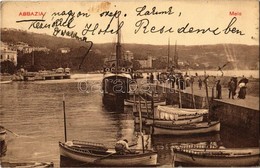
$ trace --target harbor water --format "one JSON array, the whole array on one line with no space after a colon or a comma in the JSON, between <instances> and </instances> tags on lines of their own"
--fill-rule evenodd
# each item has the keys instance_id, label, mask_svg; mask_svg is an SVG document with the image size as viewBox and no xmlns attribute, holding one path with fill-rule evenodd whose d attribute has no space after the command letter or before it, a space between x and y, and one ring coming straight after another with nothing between
<instances>
[{"instance_id":1,"label":"harbor water","mask_svg":"<svg viewBox=\"0 0 260 168\"><path fill-rule=\"evenodd\" d=\"M72 140L74 139L101 143L105 144L108 148L113 148L116 141L122 138L127 138L130 144L139 143L132 148L142 148L141 139L138 126L134 124L131 108L121 112L107 112L102 105L102 95L98 88L88 92L84 91L78 83L85 80L89 82L100 81L101 75L91 75L79 75L71 79L50 81L12 82L11 84L1 85L0 114L0 124L18 135L17 137L9 131L6 138L7 148L6 156L0 158L4 162L26 162L30 161L45 162L54 162L55 167L60 167L60 159L58 142L64 140L63 94L65 98L67 127L67 139ZM183 142L221 141L225 147L254 147L258 146L258 139L252 136L248 133L226 127L221 125L221 132L218 134L190 136L159 136L149 135L149 127L144 134L144 142L145 148L152 148L158 152L158 161L161 166L172 166L172 154L170 149L172 144ZM68 165L68 167L79 165Z\"/></svg>"}]
</instances>

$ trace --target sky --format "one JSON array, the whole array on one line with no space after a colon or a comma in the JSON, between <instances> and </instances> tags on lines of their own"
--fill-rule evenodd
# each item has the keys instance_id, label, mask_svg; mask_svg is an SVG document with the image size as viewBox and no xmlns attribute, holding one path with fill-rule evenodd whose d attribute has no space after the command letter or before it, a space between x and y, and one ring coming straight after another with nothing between
<instances>
[{"instance_id":1,"label":"sky","mask_svg":"<svg viewBox=\"0 0 260 168\"><path fill-rule=\"evenodd\" d=\"M123 23L121 28L122 40L123 43L131 43L146 44L163 45L168 44L168 39L173 43L177 42L180 45L197 45L210 44L229 43L253 45L259 45L259 0L199 0L195 1L191 0L159 1L130 1L65 1L48 1L26 2L16 1L2 2L1 23L1 28L14 28L31 32L40 33L44 33L61 37L61 31L69 31L77 34L78 37L87 37L87 39L96 43L116 42L116 34L107 33L105 34L98 34L99 29L105 30L111 20L110 29L116 30L118 20ZM38 23L49 28L36 28L36 24L32 25L33 21L25 22L18 22L24 20L33 20L45 20ZM87 32L85 28L89 26L91 31L96 26L96 30ZM76 16L80 13L87 13L88 16ZM68 15L69 11L74 15ZM61 24L57 25L61 20ZM71 22L68 26L67 22ZM23 14L24 12L29 14ZM55 27L54 23L57 23ZM72 37L64 36L68 38Z\"/></svg>"}]
</instances>

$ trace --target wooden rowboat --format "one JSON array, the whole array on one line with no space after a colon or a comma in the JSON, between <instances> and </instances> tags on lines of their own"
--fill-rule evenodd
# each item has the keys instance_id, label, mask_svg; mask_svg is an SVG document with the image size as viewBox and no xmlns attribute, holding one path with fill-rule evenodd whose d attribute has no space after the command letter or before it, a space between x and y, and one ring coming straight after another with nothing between
<instances>
[{"instance_id":1,"label":"wooden rowboat","mask_svg":"<svg viewBox=\"0 0 260 168\"><path fill-rule=\"evenodd\" d=\"M180 116L178 120L168 120L157 118L154 119L154 122L152 116L148 116L144 114L142 117L142 122L147 125L154 125L152 124L161 125L165 125L169 126L171 125L188 124L197 122L201 122L203 119L203 115L197 115L191 116L187 116L187 118L184 116ZM140 118L139 117L137 113L134 113L135 117L135 123L139 123Z\"/></svg>"},{"instance_id":2,"label":"wooden rowboat","mask_svg":"<svg viewBox=\"0 0 260 168\"><path fill-rule=\"evenodd\" d=\"M158 106L157 111L158 115L160 115L160 113L171 115L201 115L208 114L208 109L198 109L182 108L178 108L170 106L160 106L162 105Z\"/></svg>"},{"instance_id":3,"label":"wooden rowboat","mask_svg":"<svg viewBox=\"0 0 260 168\"><path fill-rule=\"evenodd\" d=\"M231 148L227 149L226 148L222 149L175 149L174 152L174 160L180 162L188 163L188 164L204 166L213 167L224 167L237 166L235 167L242 166L255 166L259 164L259 159L260 155L259 148Z\"/></svg>"},{"instance_id":4,"label":"wooden rowboat","mask_svg":"<svg viewBox=\"0 0 260 168\"><path fill-rule=\"evenodd\" d=\"M0 126L0 141L4 141L6 136L6 129L5 131L4 127Z\"/></svg>"},{"instance_id":5,"label":"wooden rowboat","mask_svg":"<svg viewBox=\"0 0 260 168\"><path fill-rule=\"evenodd\" d=\"M124 105L127 106L134 106L135 105L134 100L126 99L124 101ZM164 100L158 101L160 100L155 100L154 102L154 106L165 105L166 105L166 101ZM151 106L151 101L146 101L146 103L143 99L141 102L141 107L142 105L144 109L146 106L145 106L147 102L147 105ZM136 104L139 105L139 101L136 101Z\"/></svg>"},{"instance_id":6,"label":"wooden rowboat","mask_svg":"<svg viewBox=\"0 0 260 168\"><path fill-rule=\"evenodd\" d=\"M54 166L53 162L1 162L1 166L6 167L24 168L53 168Z\"/></svg>"},{"instance_id":7,"label":"wooden rowboat","mask_svg":"<svg viewBox=\"0 0 260 168\"><path fill-rule=\"evenodd\" d=\"M138 150L134 151L137 153L122 155L115 153L115 151L109 151L101 145L99 145L88 143L88 145L84 145L88 142L84 143L78 144L80 143L73 143L73 141L69 141L65 143L59 142L60 154L62 156L75 160L86 163L87 164L97 166L153 166L157 165L157 153L151 150L146 150L143 154L142 150Z\"/></svg>"},{"instance_id":8,"label":"wooden rowboat","mask_svg":"<svg viewBox=\"0 0 260 168\"><path fill-rule=\"evenodd\" d=\"M181 125L174 125L170 126L158 125L154 125L153 128L153 134L163 134L180 135L197 134L207 133L212 132L216 132L220 131L220 122L218 121L213 121L209 123L207 122L202 122L189 124Z\"/></svg>"},{"instance_id":9,"label":"wooden rowboat","mask_svg":"<svg viewBox=\"0 0 260 168\"><path fill-rule=\"evenodd\" d=\"M9 80L5 81L0 81L0 84L7 84L12 83L12 80Z\"/></svg>"}]
</instances>

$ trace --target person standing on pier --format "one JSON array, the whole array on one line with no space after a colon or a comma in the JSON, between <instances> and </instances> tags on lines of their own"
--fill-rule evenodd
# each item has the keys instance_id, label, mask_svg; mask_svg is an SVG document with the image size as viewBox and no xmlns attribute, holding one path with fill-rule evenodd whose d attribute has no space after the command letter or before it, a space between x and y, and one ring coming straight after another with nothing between
<instances>
[{"instance_id":1,"label":"person standing on pier","mask_svg":"<svg viewBox=\"0 0 260 168\"><path fill-rule=\"evenodd\" d=\"M148 72L147 74L147 78L146 76L147 82L148 84L150 81L150 76Z\"/></svg>"},{"instance_id":2,"label":"person standing on pier","mask_svg":"<svg viewBox=\"0 0 260 168\"><path fill-rule=\"evenodd\" d=\"M220 82L220 80L217 81L216 89L217 93L217 97L215 98L220 99L223 97L221 96L222 88Z\"/></svg>"},{"instance_id":3,"label":"person standing on pier","mask_svg":"<svg viewBox=\"0 0 260 168\"><path fill-rule=\"evenodd\" d=\"M202 81L200 77L198 81L199 85L199 89L201 90L202 86Z\"/></svg>"},{"instance_id":4,"label":"person standing on pier","mask_svg":"<svg viewBox=\"0 0 260 168\"><path fill-rule=\"evenodd\" d=\"M232 77L228 83L229 96L229 100L231 96L233 100L234 99L235 91L236 88L235 83L233 80L233 79Z\"/></svg>"},{"instance_id":5,"label":"person standing on pier","mask_svg":"<svg viewBox=\"0 0 260 168\"><path fill-rule=\"evenodd\" d=\"M159 82L160 82L160 78L159 71L156 76L156 80Z\"/></svg>"},{"instance_id":6,"label":"person standing on pier","mask_svg":"<svg viewBox=\"0 0 260 168\"><path fill-rule=\"evenodd\" d=\"M248 82L248 79L243 76L243 78L238 82L239 84L240 89L238 94L238 98L243 99L247 98L246 97L246 86Z\"/></svg>"},{"instance_id":7,"label":"person standing on pier","mask_svg":"<svg viewBox=\"0 0 260 168\"><path fill-rule=\"evenodd\" d=\"M154 77L153 73L151 73L150 78L150 83L154 83Z\"/></svg>"}]
</instances>

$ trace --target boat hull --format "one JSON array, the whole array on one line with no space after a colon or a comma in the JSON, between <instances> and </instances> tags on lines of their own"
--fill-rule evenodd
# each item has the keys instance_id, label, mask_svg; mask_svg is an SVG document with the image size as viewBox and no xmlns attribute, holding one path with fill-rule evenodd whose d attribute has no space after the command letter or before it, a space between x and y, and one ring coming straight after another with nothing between
<instances>
[{"instance_id":1,"label":"boat hull","mask_svg":"<svg viewBox=\"0 0 260 168\"><path fill-rule=\"evenodd\" d=\"M108 94L104 94L102 100L104 106L106 110L111 111L123 111L124 109L124 101L125 97L124 93L122 96L122 94L114 95Z\"/></svg>"},{"instance_id":2,"label":"boat hull","mask_svg":"<svg viewBox=\"0 0 260 168\"><path fill-rule=\"evenodd\" d=\"M124 110L124 99L127 99L129 96L129 80L131 79L129 75L130 74L119 74L107 73L109 74L105 74L102 83L103 95L102 100L104 107L109 111L120 111Z\"/></svg>"},{"instance_id":3,"label":"boat hull","mask_svg":"<svg viewBox=\"0 0 260 168\"><path fill-rule=\"evenodd\" d=\"M88 153L87 151L79 151L74 149L67 146L63 143L59 142L60 151L60 155L66 157L82 162L93 165L100 166L155 166L157 163L157 153L153 152L142 153L138 154L118 155L112 155L103 159L99 159L110 154L111 153L108 153L104 155L100 155Z\"/></svg>"},{"instance_id":4,"label":"boat hull","mask_svg":"<svg viewBox=\"0 0 260 168\"><path fill-rule=\"evenodd\" d=\"M208 109L198 109L182 108L178 108L170 106L158 106L157 111L157 112L159 116L162 115L203 115L208 114Z\"/></svg>"},{"instance_id":5,"label":"boat hull","mask_svg":"<svg viewBox=\"0 0 260 168\"><path fill-rule=\"evenodd\" d=\"M255 148L251 149L245 149L247 150L239 149L235 149L230 150L224 155L202 155L194 154L190 152L176 151L174 151L174 157L175 161L188 163L194 165L204 166L215 167L220 167L241 166L251 166L259 164L259 150L258 148ZM208 150L208 148L206 151L224 152L226 150L212 149ZM237 155L234 153L232 153L232 150L234 150L239 153L245 153L245 155ZM253 150L258 150L258 153L254 151L251 155L249 152Z\"/></svg>"},{"instance_id":6,"label":"boat hull","mask_svg":"<svg viewBox=\"0 0 260 168\"><path fill-rule=\"evenodd\" d=\"M135 105L134 100L125 99L124 101L124 105L127 106L134 106ZM155 107L161 105L166 105L166 101L154 101L154 105ZM148 102L142 101L141 102L141 108L146 108L146 102L147 104L147 105L151 106L151 101L146 101ZM136 100L136 104L139 105L139 102L137 101Z\"/></svg>"},{"instance_id":7,"label":"boat hull","mask_svg":"<svg viewBox=\"0 0 260 168\"><path fill-rule=\"evenodd\" d=\"M54 163L52 162L3 162L0 164L4 167L8 167L23 168L52 168L54 167Z\"/></svg>"},{"instance_id":8,"label":"boat hull","mask_svg":"<svg viewBox=\"0 0 260 168\"><path fill-rule=\"evenodd\" d=\"M0 81L0 84L7 84L12 83L12 80L8 80L10 81Z\"/></svg>"},{"instance_id":9,"label":"boat hull","mask_svg":"<svg viewBox=\"0 0 260 168\"><path fill-rule=\"evenodd\" d=\"M182 135L199 134L208 133L212 132L216 132L220 131L220 122L218 121L214 122L213 122L208 125L208 123L207 122L195 123L194 123L195 125L194 126L190 126L190 124L178 126L170 126L154 125L153 130L153 134L165 134L178 135Z\"/></svg>"},{"instance_id":10,"label":"boat hull","mask_svg":"<svg viewBox=\"0 0 260 168\"><path fill-rule=\"evenodd\" d=\"M202 115L198 116L200 115L191 117L190 116L187 118L181 118L177 120L169 120L157 119L159 118L154 119L154 120L153 122L153 118L145 116L142 116L142 122L147 125L154 125L152 124L159 125L166 125L168 126L173 125L188 124L192 123L201 122L203 120L203 116ZM135 116L135 123L139 123L139 116Z\"/></svg>"}]
</instances>

